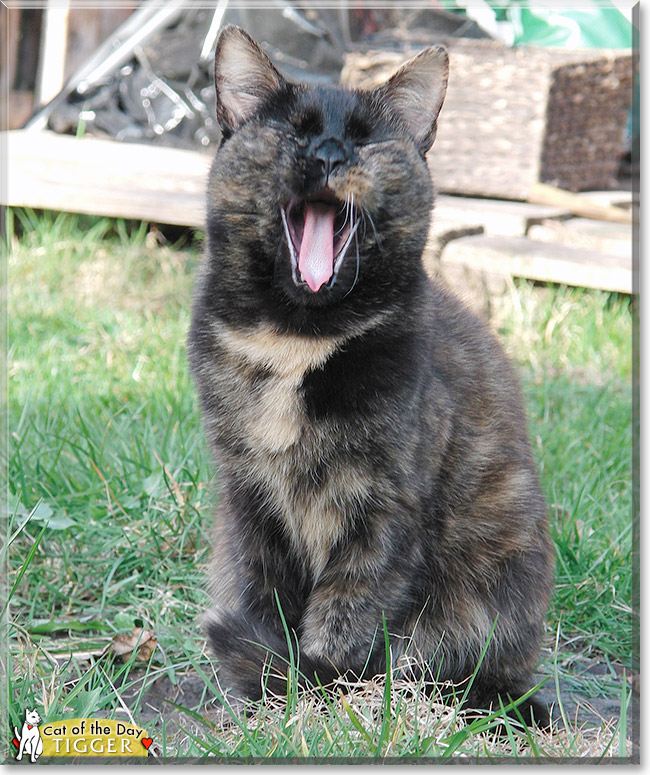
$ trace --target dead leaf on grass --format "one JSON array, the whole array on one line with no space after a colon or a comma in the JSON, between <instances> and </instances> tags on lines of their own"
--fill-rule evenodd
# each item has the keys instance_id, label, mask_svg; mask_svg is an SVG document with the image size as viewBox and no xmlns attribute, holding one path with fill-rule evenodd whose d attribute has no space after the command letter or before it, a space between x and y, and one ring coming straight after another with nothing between
<instances>
[{"instance_id":1,"label":"dead leaf on grass","mask_svg":"<svg viewBox=\"0 0 650 775\"><path fill-rule=\"evenodd\" d=\"M128 661L132 656L134 651L136 651L135 659L146 662L150 660L157 646L157 639L153 631L135 627L130 635L126 634L119 634L115 635L111 644L113 653L117 656L121 657L123 661Z\"/></svg>"},{"instance_id":2,"label":"dead leaf on grass","mask_svg":"<svg viewBox=\"0 0 650 775\"><path fill-rule=\"evenodd\" d=\"M634 692L638 695L640 695L640 674L636 673L632 673L627 675L627 679L628 683L632 688Z\"/></svg>"}]
</instances>

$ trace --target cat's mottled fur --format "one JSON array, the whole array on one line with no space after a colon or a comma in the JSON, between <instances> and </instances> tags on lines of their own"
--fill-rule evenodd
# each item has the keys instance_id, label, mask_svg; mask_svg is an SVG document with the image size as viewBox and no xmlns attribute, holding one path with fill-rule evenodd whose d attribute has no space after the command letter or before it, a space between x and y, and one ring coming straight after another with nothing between
<instances>
[{"instance_id":1,"label":"cat's mottled fur","mask_svg":"<svg viewBox=\"0 0 650 775\"><path fill-rule=\"evenodd\" d=\"M207 213L207 251L197 280L189 344L191 367L201 400L206 433L217 462L221 491L212 575L214 602L206 627L223 685L240 695L260 697L267 651L275 652L269 687L283 692L288 650L277 601L299 645L300 671L310 680L330 681L340 671L361 672L370 654L366 676L385 669L382 615L386 622L396 666L407 649L442 680L462 681L471 675L496 619L495 629L468 699L477 708L529 689L551 587L552 559L545 508L531 454L519 386L498 342L448 291L427 279L421 261L434 197L425 155L432 142L446 87L448 60L443 48L424 50L381 87L368 92L287 83L247 33L230 26L221 33L216 52L217 115L224 135L210 174Z\"/></svg>"}]
</instances>

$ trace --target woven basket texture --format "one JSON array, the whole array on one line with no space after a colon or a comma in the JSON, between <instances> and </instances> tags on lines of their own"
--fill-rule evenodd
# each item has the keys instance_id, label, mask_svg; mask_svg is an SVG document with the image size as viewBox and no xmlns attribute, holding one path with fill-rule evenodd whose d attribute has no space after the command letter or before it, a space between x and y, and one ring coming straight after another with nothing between
<instances>
[{"instance_id":1,"label":"woven basket texture","mask_svg":"<svg viewBox=\"0 0 650 775\"><path fill-rule=\"evenodd\" d=\"M470 39L445 40L450 56L450 73L447 95L439 118L437 138L428 158L436 188L443 192L513 199L527 199L531 186L540 181L572 191L615 189L632 95L632 88L637 62L629 52L602 50L573 50L533 47L507 47L495 41ZM372 51L349 54L340 78L345 85L368 89L382 82L418 50Z\"/></svg>"}]
</instances>

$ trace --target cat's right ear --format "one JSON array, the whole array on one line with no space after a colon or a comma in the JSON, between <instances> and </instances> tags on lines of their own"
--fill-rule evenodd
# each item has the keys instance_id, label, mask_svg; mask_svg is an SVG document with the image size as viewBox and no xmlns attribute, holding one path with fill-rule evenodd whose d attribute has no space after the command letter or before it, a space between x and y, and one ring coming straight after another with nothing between
<instances>
[{"instance_id":1,"label":"cat's right ear","mask_svg":"<svg viewBox=\"0 0 650 775\"><path fill-rule=\"evenodd\" d=\"M253 39L242 29L234 25L228 25L222 31L218 40L215 53L215 85L217 98L216 105L217 120L224 134L229 135L255 113L272 93L281 89L286 82L267 56Z\"/></svg>"},{"instance_id":2,"label":"cat's right ear","mask_svg":"<svg viewBox=\"0 0 650 775\"><path fill-rule=\"evenodd\" d=\"M376 89L383 101L387 102L406 127L422 153L427 153L435 138L438 116L442 106L446 92L449 72L449 58L447 50L441 46L426 49L405 64L387 82Z\"/></svg>"}]
</instances>

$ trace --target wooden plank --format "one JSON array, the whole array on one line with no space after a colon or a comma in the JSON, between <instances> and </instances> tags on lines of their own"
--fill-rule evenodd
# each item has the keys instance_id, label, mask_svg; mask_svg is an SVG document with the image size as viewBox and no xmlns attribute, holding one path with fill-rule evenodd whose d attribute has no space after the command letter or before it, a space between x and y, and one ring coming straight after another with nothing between
<instances>
[{"instance_id":1,"label":"wooden plank","mask_svg":"<svg viewBox=\"0 0 650 775\"><path fill-rule=\"evenodd\" d=\"M540 224L531 226L528 235L531 239L546 242L558 243L580 247L628 258L632 255L632 226L580 218L572 218L565 221L545 221Z\"/></svg>"},{"instance_id":2,"label":"wooden plank","mask_svg":"<svg viewBox=\"0 0 650 775\"><path fill-rule=\"evenodd\" d=\"M88 213L116 217L132 218L202 228L204 224L204 197L211 154L149 145L121 143L88 137L82 139L45 132L0 132L0 145L7 148L7 174L0 191L0 204ZM516 231L542 212L526 206L510 208L516 203L498 203L487 200L462 200L458 197L440 198L433 223L432 235L466 229L492 229L493 234L459 237L443 246L442 262L455 262L486 271L540 280L631 293L631 256L617 256L599 251L541 242L518 236L494 234L495 229Z\"/></svg>"},{"instance_id":3,"label":"wooden plank","mask_svg":"<svg viewBox=\"0 0 650 775\"><path fill-rule=\"evenodd\" d=\"M80 139L48 132L30 133L10 132L8 136L9 154L9 185L8 204L143 219L194 226L203 225L203 199L210 154L141 144L120 143L88 137ZM526 203L444 196L437 197L433 216L431 236L435 238L451 233L484 231L491 234L523 235L530 224L544 219L568 216L565 210Z\"/></svg>"},{"instance_id":4,"label":"wooden plank","mask_svg":"<svg viewBox=\"0 0 650 775\"><path fill-rule=\"evenodd\" d=\"M569 217L569 213L565 208L506 200L497 200L446 195L441 195L436 198L433 215L434 228L437 223L444 224L446 229L451 223L457 226L481 226L486 234L508 236L524 236L531 225L549 219L560 219Z\"/></svg>"},{"instance_id":5,"label":"wooden plank","mask_svg":"<svg viewBox=\"0 0 650 775\"><path fill-rule=\"evenodd\" d=\"M461 264L478 270L542 281L628 293L632 293L632 259L576 247L540 242L522 237L499 237L479 235L479 236L462 237L447 244L442 253L442 264L447 262Z\"/></svg>"},{"instance_id":6,"label":"wooden plank","mask_svg":"<svg viewBox=\"0 0 650 775\"><path fill-rule=\"evenodd\" d=\"M140 144L121 143L88 137L81 139L49 132L31 132L14 131L0 134L0 144L7 143L7 175L0 193L0 204L130 218L202 228L204 224L204 198L211 155L199 152Z\"/></svg>"}]
</instances>

